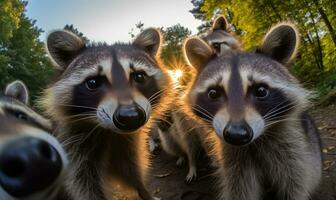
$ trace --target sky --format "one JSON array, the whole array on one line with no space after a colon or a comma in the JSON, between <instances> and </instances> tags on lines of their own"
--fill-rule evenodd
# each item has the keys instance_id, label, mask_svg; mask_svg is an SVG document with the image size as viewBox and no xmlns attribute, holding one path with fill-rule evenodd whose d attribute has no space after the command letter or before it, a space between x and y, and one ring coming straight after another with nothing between
<instances>
[{"instance_id":1,"label":"sky","mask_svg":"<svg viewBox=\"0 0 336 200\"><path fill-rule=\"evenodd\" d=\"M44 41L47 33L53 30L62 28L67 24L72 24L88 38L93 41L112 43L118 41L129 42L131 39L129 32L139 21L143 22L145 27L166 27L174 25L178 23L188 28L195 34L197 29L201 22L195 19L189 11L193 7L190 0L30 0L27 7L27 15L31 18L36 20L36 25L46 32L40 36Z\"/></svg>"}]
</instances>

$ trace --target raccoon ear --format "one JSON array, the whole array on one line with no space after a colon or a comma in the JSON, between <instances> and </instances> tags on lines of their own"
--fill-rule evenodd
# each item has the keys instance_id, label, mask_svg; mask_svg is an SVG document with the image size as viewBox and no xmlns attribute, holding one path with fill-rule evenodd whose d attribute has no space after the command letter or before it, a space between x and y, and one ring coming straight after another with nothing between
<instances>
[{"instance_id":1,"label":"raccoon ear","mask_svg":"<svg viewBox=\"0 0 336 200\"><path fill-rule=\"evenodd\" d=\"M141 49L142 49L148 53L153 57L157 56L159 54L162 41L162 39L161 32L158 30L154 28L148 28L143 31L137 36L133 42L133 45L138 47Z\"/></svg>"},{"instance_id":2,"label":"raccoon ear","mask_svg":"<svg viewBox=\"0 0 336 200\"><path fill-rule=\"evenodd\" d=\"M226 18L224 16L220 16L216 18L213 23L212 29L215 30L222 30L227 31L228 27L228 24Z\"/></svg>"},{"instance_id":3,"label":"raccoon ear","mask_svg":"<svg viewBox=\"0 0 336 200\"><path fill-rule=\"evenodd\" d=\"M5 95L11 97L20 101L28 105L29 97L28 91L26 86L23 82L16 80L18 81L11 82L13 83L8 84L5 90Z\"/></svg>"},{"instance_id":4,"label":"raccoon ear","mask_svg":"<svg viewBox=\"0 0 336 200\"><path fill-rule=\"evenodd\" d=\"M299 34L294 24L287 23L283 23L273 27L266 35L263 40L261 45L257 49L256 53L262 53L283 64L288 64L296 55L299 44Z\"/></svg>"},{"instance_id":5,"label":"raccoon ear","mask_svg":"<svg viewBox=\"0 0 336 200\"><path fill-rule=\"evenodd\" d=\"M85 49L85 43L81 38L74 34L70 32L62 30L58 31L55 31L49 34L47 38L47 50L51 58L59 69L64 70L79 53Z\"/></svg>"},{"instance_id":6,"label":"raccoon ear","mask_svg":"<svg viewBox=\"0 0 336 200\"><path fill-rule=\"evenodd\" d=\"M205 65L209 60L215 56L215 53L212 49L206 42L201 39L194 37L196 38L190 38L185 40L184 44L183 49L184 56L188 64L193 67L198 71L200 71Z\"/></svg>"}]
</instances>

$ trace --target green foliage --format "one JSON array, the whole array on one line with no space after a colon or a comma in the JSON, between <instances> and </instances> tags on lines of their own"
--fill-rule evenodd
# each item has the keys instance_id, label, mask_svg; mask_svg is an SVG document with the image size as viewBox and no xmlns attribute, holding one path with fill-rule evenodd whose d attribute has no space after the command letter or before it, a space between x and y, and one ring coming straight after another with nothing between
<instances>
[{"instance_id":1,"label":"green foliage","mask_svg":"<svg viewBox=\"0 0 336 200\"><path fill-rule=\"evenodd\" d=\"M183 60L182 53L182 47L184 39L190 35L191 31L187 28L179 24L177 24L170 27L165 28L167 29L162 29L164 40L164 44L162 50L161 57L166 65L169 65L172 60L176 61L180 61Z\"/></svg>"},{"instance_id":2,"label":"green foliage","mask_svg":"<svg viewBox=\"0 0 336 200\"><path fill-rule=\"evenodd\" d=\"M38 38L43 31L35 26L35 22L27 17L26 16L22 8L21 12L13 25L18 24L15 26L11 26L6 32L11 32L8 37L0 39L1 48L0 51L0 87L3 88L11 81L18 79L24 81L29 88L32 99L36 98L42 88L45 87L53 73L52 67L48 59L44 49L44 45ZM17 8L9 7L6 11L9 16L17 16ZM11 0L12 4L16 3L17 6L24 8L27 4L21 1ZM5 27L4 23L7 23L2 21L0 23L0 27Z\"/></svg>"},{"instance_id":3,"label":"green foliage","mask_svg":"<svg viewBox=\"0 0 336 200\"><path fill-rule=\"evenodd\" d=\"M336 15L334 11L336 7L336 1L332 0L291 0L287 1L275 0L198 0L193 0L195 8L191 11L196 13L195 18L205 21L209 20L215 15L219 13L225 15L232 26L236 33L241 39L245 50L252 50L258 45L269 28L275 24L282 21L290 21L296 24L301 34L301 45L297 61L291 69L301 81L309 86L318 90L321 95L325 94L331 89L336 87L336 68L334 63L336 62Z\"/></svg>"},{"instance_id":4,"label":"green foliage","mask_svg":"<svg viewBox=\"0 0 336 200\"><path fill-rule=\"evenodd\" d=\"M21 15L25 6L25 3L23 3L19 0L0 0L0 45L2 46L9 42L10 38L12 37L14 32L18 29Z\"/></svg>"}]
</instances>

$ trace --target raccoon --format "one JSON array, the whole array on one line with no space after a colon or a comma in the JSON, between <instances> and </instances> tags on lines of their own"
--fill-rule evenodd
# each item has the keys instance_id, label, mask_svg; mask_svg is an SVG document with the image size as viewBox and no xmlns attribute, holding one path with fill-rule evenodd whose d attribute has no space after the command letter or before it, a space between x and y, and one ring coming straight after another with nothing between
<instances>
[{"instance_id":1,"label":"raccoon","mask_svg":"<svg viewBox=\"0 0 336 200\"><path fill-rule=\"evenodd\" d=\"M55 138L50 135L51 127L50 122L39 115L28 107L28 93L25 85L20 81L15 81L8 85L5 91L4 95L0 95L0 189L0 199L5 200L34 200L57 199L63 194L58 194L61 190L61 188L68 163L66 154L61 146Z\"/></svg>"},{"instance_id":2,"label":"raccoon","mask_svg":"<svg viewBox=\"0 0 336 200\"><path fill-rule=\"evenodd\" d=\"M179 107L174 107L170 114L171 114L172 125L165 131L158 129L159 136L161 143L162 149L170 155L178 157L176 164L178 167L185 163L186 159L188 162L188 173L185 179L185 183L189 183L197 178L197 168L196 164L203 146L199 137L200 127L190 118L180 111Z\"/></svg>"},{"instance_id":3,"label":"raccoon","mask_svg":"<svg viewBox=\"0 0 336 200\"><path fill-rule=\"evenodd\" d=\"M149 164L147 143L148 137L147 132L154 119L158 118L160 114L165 112L165 105L169 103L171 82L164 68L160 67L159 56L162 41L160 32L156 29L150 28L140 33L131 44L117 43L113 45L102 44L90 45L85 45L82 39L71 33L64 31L54 31L47 37L47 49L52 59L61 72L58 80L45 90L41 105L57 127L55 133L59 139L63 143L71 161L70 170L71 174L67 181L67 190L74 199L89 200L96 200L113 199L117 187L121 186L127 189L136 190L142 199L149 200L154 198L147 190L144 185L147 169Z\"/></svg>"},{"instance_id":4,"label":"raccoon","mask_svg":"<svg viewBox=\"0 0 336 200\"><path fill-rule=\"evenodd\" d=\"M213 25L209 31L204 34L200 36L203 40L211 46L216 53L216 54L221 55L231 51L240 51L241 47L241 43L239 39L234 35L230 32L229 24L224 16L219 16L214 20Z\"/></svg>"},{"instance_id":5,"label":"raccoon","mask_svg":"<svg viewBox=\"0 0 336 200\"><path fill-rule=\"evenodd\" d=\"M158 130L163 149L168 153L174 156L178 156L177 165L181 165L185 160L184 156L186 155L189 167L189 171L186 177L186 182L188 183L197 178L197 170L196 163L200 151L204 150L208 154L214 149L208 139L211 139L207 136L207 131L202 128L199 124L183 112L183 109L180 109L179 106L175 106L172 113L173 117L171 123L173 126L166 131ZM229 33L229 26L224 16L219 16L214 20L212 28L206 33L200 36L202 39L210 45L217 55L221 55L226 54L232 51L240 51L241 47L240 41L233 35ZM213 168L217 168L217 164L216 160L212 160L210 164ZM183 89L180 93L184 93Z\"/></svg>"},{"instance_id":6,"label":"raccoon","mask_svg":"<svg viewBox=\"0 0 336 200\"><path fill-rule=\"evenodd\" d=\"M275 199L298 200L308 200L320 184L322 169L320 138L312 118L307 114L310 93L299 84L298 80L293 77L285 66L290 64L295 56L298 48L299 38L298 31L292 23L282 23L275 26L267 33L259 47L255 52L248 53L242 52L233 52L229 54L217 56L209 45L198 38L187 39L184 44L184 52L186 60L197 70L197 76L188 91L185 100L185 108L187 113L201 123L211 126L212 134L217 136L216 144L217 150L212 156L219 160L218 176L220 193L218 199L243 200Z\"/></svg>"}]
</instances>

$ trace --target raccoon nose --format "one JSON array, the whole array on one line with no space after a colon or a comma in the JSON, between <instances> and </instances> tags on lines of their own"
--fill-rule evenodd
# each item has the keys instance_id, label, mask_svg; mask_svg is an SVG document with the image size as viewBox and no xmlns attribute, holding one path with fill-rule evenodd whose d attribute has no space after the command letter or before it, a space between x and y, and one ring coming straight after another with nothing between
<instances>
[{"instance_id":1,"label":"raccoon nose","mask_svg":"<svg viewBox=\"0 0 336 200\"><path fill-rule=\"evenodd\" d=\"M248 143L252 140L253 136L253 132L249 125L245 122L230 122L226 127L223 132L224 140L230 144L235 145L244 145Z\"/></svg>"},{"instance_id":2,"label":"raccoon nose","mask_svg":"<svg viewBox=\"0 0 336 200\"><path fill-rule=\"evenodd\" d=\"M24 137L10 142L3 147L0 153L0 186L10 195L18 198L30 195L40 191L48 187L56 180L60 173L62 168L62 163L60 155L55 148L48 143L40 139L30 137L28 138Z\"/></svg>"},{"instance_id":3,"label":"raccoon nose","mask_svg":"<svg viewBox=\"0 0 336 200\"><path fill-rule=\"evenodd\" d=\"M143 108L136 104L130 104L128 105L119 105L113 116L113 121L117 128L118 128L124 131L133 131L139 128L146 123L146 114Z\"/></svg>"}]
</instances>

